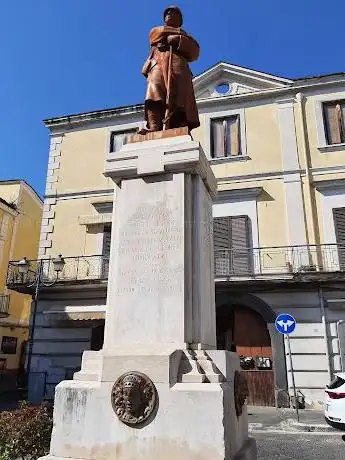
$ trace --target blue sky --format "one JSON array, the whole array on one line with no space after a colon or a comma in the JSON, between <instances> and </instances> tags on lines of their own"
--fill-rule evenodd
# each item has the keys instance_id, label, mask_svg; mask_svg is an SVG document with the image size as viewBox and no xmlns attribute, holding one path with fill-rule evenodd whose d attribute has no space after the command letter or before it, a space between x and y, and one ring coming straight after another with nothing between
<instances>
[{"instance_id":1,"label":"blue sky","mask_svg":"<svg viewBox=\"0 0 345 460\"><path fill-rule=\"evenodd\" d=\"M0 7L0 40L1 44L0 101L2 113L0 127L1 142L0 165L0 179L21 178L27 180L42 196L44 189L48 156L49 135L42 122L44 118L142 102L145 90L145 81L140 72L148 51L148 33L151 27L160 24L163 9L170 3L159 0L2 0ZM201 47L200 60L191 67L195 75L221 60L288 77L295 77L345 71L344 50L344 34L342 24L338 19L345 16L345 4L343 0L292 0L288 2L269 0L244 0L235 2L230 0L180 0L177 4L182 8L185 18L184 28L199 40Z\"/></svg>"}]
</instances>

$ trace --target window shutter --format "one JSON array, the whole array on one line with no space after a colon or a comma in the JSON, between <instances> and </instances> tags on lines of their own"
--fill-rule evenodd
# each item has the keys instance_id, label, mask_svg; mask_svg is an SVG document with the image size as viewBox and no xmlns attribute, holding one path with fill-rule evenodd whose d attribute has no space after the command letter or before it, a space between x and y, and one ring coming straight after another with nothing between
<instances>
[{"instance_id":1,"label":"window shutter","mask_svg":"<svg viewBox=\"0 0 345 460\"><path fill-rule=\"evenodd\" d=\"M230 236L229 217L219 217L214 219L214 226L213 230L214 238L214 250L230 249Z\"/></svg>"},{"instance_id":2,"label":"window shutter","mask_svg":"<svg viewBox=\"0 0 345 460\"><path fill-rule=\"evenodd\" d=\"M211 133L212 153L212 157L214 158L225 157L225 149L224 126L224 119L215 119L211 121Z\"/></svg>"},{"instance_id":3,"label":"window shutter","mask_svg":"<svg viewBox=\"0 0 345 460\"><path fill-rule=\"evenodd\" d=\"M235 216L230 218L231 243L232 253L232 267L234 274L248 274L252 272L252 255L250 237L250 220L248 216Z\"/></svg>"},{"instance_id":4,"label":"window shutter","mask_svg":"<svg viewBox=\"0 0 345 460\"><path fill-rule=\"evenodd\" d=\"M110 255L111 236L111 231L110 227L105 227L104 229L103 238L103 242L102 255L105 257L109 257Z\"/></svg>"},{"instance_id":5,"label":"window shutter","mask_svg":"<svg viewBox=\"0 0 345 460\"><path fill-rule=\"evenodd\" d=\"M327 136L327 140L328 144L334 144L341 143L341 133L339 119L339 104L331 103L333 104L324 104L324 113L326 129ZM338 104L338 109L337 107Z\"/></svg>"},{"instance_id":6,"label":"window shutter","mask_svg":"<svg viewBox=\"0 0 345 460\"><path fill-rule=\"evenodd\" d=\"M338 115L340 128L341 138L341 142L345 142L345 103L339 103L338 106L339 107L338 111Z\"/></svg>"},{"instance_id":7,"label":"window shutter","mask_svg":"<svg viewBox=\"0 0 345 460\"><path fill-rule=\"evenodd\" d=\"M220 217L214 218L213 223L214 252L214 268L216 277L229 276L231 263L230 262L231 253L230 248L231 248L230 241L230 219L227 215L226 217Z\"/></svg>"},{"instance_id":8,"label":"window shutter","mask_svg":"<svg viewBox=\"0 0 345 460\"><path fill-rule=\"evenodd\" d=\"M335 228L336 240L338 245L338 249L339 265L341 270L345 270L345 208L334 208L333 211L333 215Z\"/></svg>"},{"instance_id":9,"label":"window shutter","mask_svg":"<svg viewBox=\"0 0 345 460\"><path fill-rule=\"evenodd\" d=\"M211 147L212 149L211 154L212 158L217 158L233 156L237 156L241 154L240 137L240 119L239 115L224 118L211 120Z\"/></svg>"},{"instance_id":10,"label":"window shutter","mask_svg":"<svg viewBox=\"0 0 345 460\"><path fill-rule=\"evenodd\" d=\"M231 117L228 121L229 125L229 130L231 133L230 138L228 142L229 155L234 156L238 156L240 153L240 140L239 133L240 135L239 125L240 121L238 116L235 117Z\"/></svg>"},{"instance_id":11,"label":"window shutter","mask_svg":"<svg viewBox=\"0 0 345 460\"><path fill-rule=\"evenodd\" d=\"M215 272L216 276L223 276L247 274L252 272L252 258L251 243L250 220L248 216L238 216L234 217L229 216L214 218L213 222L215 266Z\"/></svg>"},{"instance_id":12,"label":"window shutter","mask_svg":"<svg viewBox=\"0 0 345 460\"><path fill-rule=\"evenodd\" d=\"M106 227L104 228L103 237L102 258L102 277L107 279L109 268L110 249L111 243L111 227Z\"/></svg>"}]
</instances>

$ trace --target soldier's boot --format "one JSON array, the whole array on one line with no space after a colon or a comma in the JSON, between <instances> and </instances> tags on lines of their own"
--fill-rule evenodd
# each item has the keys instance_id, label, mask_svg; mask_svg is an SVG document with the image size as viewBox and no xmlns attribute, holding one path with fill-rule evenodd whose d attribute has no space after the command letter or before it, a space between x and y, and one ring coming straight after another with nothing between
<instances>
[{"instance_id":1,"label":"soldier's boot","mask_svg":"<svg viewBox=\"0 0 345 460\"><path fill-rule=\"evenodd\" d=\"M163 104L161 102L157 102L151 101L151 103L146 105L146 110L147 128L141 129L138 134L145 134L149 132L154 132L163 130L163 122L165 109Z\"/></svg>"}]
</instances>

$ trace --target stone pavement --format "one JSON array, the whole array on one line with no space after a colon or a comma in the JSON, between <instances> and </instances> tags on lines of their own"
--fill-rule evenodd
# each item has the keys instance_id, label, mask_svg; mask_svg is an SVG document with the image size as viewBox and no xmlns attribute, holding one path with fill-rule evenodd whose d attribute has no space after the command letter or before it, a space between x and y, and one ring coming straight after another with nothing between
<instances>
[{"instance_id":1,"label":"stone pavement","mask_svg":"<svg viewBox=\"0 0 345 460\"><path fill-rule=\"evenodd\" d=\"M341 433L314 433L298 432L294 433L278 432L258 432L252 434L255 438L257 443L258 455L257 460L294 460L298 459L303 460L344 460L345 456L345 443L342 439Z\"/></svg>"},{"instance_id":2,"label":"stone pavement","mask_svg":"<svg viewBox=\"0 0 345 460\"><path fill-rule=\"evenodd\" d=\"M292 409L281 408L277 409L272 407L248 406L248 411L249 431L253 433L265 431L271 432L310 432L342 433L328 425L325 420L323 410L311 410L305 409L299 411L300 418L299 423L297 420L296 411Z\"/></svg>"}]
</instances>

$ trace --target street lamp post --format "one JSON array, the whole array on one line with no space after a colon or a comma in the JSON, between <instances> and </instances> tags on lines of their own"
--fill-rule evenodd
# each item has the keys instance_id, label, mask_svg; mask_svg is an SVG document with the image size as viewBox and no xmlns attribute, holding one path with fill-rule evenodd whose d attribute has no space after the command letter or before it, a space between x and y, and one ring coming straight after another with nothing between
<instances>
[{"instance_id":1,"label":"street lamp post","mask_svg":"<svg viewBox=\"0 0 345 460\"><path fill-rule=\"evenodd\" d=\"M34 340L34 336L36 321L38 302L40 288L43 286L48 287L54 285L59 278L59 274L63 269L65 265L65 260L60 253L58 256L52 260L53 265L56 275L56 279L51 282L44 281L43 274L43 266L47 259L39 259L35 275L34 282L28 284L28 287L32 288L33 292L32 296L33 300L32 319L29 331L29 343L27 355L27 366L26 364L28 382L31 368L32 353ZM31 265L25 256L24 258L17 263L19 273L21 274L23 281L28 273Z\"/></svg>"}]
</instances>

